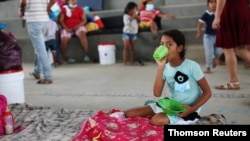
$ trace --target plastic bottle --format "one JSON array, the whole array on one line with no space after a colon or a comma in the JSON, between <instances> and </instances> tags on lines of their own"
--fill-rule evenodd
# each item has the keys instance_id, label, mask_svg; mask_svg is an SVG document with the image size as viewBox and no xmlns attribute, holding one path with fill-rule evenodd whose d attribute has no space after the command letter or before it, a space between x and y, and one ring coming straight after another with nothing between
<instances>
[{"instance_id":1,"label":"plastic bottle","mask_svg":"<svg viewBox=\"0 0 250 141\"><path fill-rule=\"evenodd\" d=\"M3 122L5 134L12 134L14 130L14 119L12 114L8 107L7 107L4 113L3 114Z\"/></svg>"},{"instance_id":2,"label":"plastic bottle","mask_svg":"<svg viewBox=\"0 0 250 141\"><path fill-rule=\"evenodd\" d=\"M98 15L94 14L94 22L98 25L99 29L105 28L104 27L104 25L102 21Z\"/></svg>"}]
</instances>

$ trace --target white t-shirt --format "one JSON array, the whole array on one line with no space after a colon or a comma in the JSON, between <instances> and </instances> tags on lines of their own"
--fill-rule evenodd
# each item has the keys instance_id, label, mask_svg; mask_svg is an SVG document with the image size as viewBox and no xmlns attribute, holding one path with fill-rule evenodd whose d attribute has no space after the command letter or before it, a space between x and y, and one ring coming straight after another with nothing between
<instances>
[{"instance_id":1,"label":"white t-shirt","mask_svg":"<svg viewBox=\"0 0 250 141\"><path fill-rule=\"evenodd\" d=\"M169 90L170 94L170 98L174 99L182 103L183 104L193 105L200 97L202 93L201 89L198 84L197 81L198 81L204 77L204 75L201 68L200 68L199 64L192 60L186 59L185 59L180 66L175 67L171 67L169 63L166 64L163 74L163 79L166 80Z\"/></svg>"},{"instance_id":2,"label":"white t-shirt","mask_svg":"<svg viewBox=\"0 0 250 141\"><path fill-rule=\"evenodd\" d=\"M50 19L48 28L45 34L45 41L51 40L52 39L56 39L56 33L59 29L58 26L55 21L51 20Z\"/></svg>"},{"instance_id":3,"label":"white t-shirt","mask_svg":"<svg viewBox=\"0 0 250 141\"><path fill-rule=\"evenodd\" d=\"M124 14L123 19L124 26L123 28L123 32L126 33L134 34L138 33L138 21L136 19L132 19L131 16L127 15L129 14Z\"/></svg>"}]
</instances>

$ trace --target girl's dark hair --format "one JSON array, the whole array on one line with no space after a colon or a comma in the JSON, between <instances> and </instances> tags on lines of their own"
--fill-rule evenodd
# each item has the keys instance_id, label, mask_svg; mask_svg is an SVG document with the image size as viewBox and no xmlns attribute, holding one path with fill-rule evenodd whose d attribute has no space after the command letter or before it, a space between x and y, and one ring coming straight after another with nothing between
<instances>
[{"instance_id":1,"label":"girl's dark hair","mask_svg":"<svg viewBox=\"0 0 250 141\"><path fill-rule=\"evenodd\" d=\"M208 6L211 0L207 0L207 4Z\"/></svg>"},{"instance_id":2,"label":"girl's dark hair","mask_svg":"<svg viewBox=\"0 0 250 141\"><path fill-rule=\"evenodd\" d=\"M130 10L135 9L133 8L137 7L137 4L134 2L131 2L127 3L127 4L124 10L124 14L128 14Z\"/></svg>"},{"instance_id":3,"label":"girl's dark hair","mask_svg":"<svg viewBox=\"0 0 250 141\"><path fill-rule=\"evenodd\" d=\"M176 29L172 29L172 30L165 31L163 34L163 35L168 36L169 36L176 42L177 46L183 45L181 46L183 46L183 50L180 52L180 56L183 60L185 57L185 51L186 53L185 44L185 38L184 34L180 31Z\"/></svg>"}]
</instances>

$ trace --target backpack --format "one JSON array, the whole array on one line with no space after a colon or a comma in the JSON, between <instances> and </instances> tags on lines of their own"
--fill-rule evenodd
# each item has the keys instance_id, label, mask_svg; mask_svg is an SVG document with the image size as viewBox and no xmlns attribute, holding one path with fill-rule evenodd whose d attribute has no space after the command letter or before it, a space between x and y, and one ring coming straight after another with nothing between
<instances>
[{"instance_id":1,"label":"backpack","mask_svg":"<svg viewBox=\"0 0 250 141\"><path fill-rule=\"evenodd\" d=\"M4 128L2 120L3 114L6 109L7 105L7 99L4 95L0 94L0 136L4 135Z\"/></svg>"}]
</instances>

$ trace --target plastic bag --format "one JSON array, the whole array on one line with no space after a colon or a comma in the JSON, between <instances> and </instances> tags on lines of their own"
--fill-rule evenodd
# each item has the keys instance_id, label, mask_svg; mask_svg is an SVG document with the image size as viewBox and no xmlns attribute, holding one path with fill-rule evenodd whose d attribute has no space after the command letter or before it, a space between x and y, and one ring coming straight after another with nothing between
<instances>
[{"instance_id":1,"label":"plastic bag","mask_svg":"<svg viewBox=\"0 0 250 141\"><path fill-rule=\"evenodd\" d=\"M2 122L3 114L7 106L7 99L4 95L0 94L0 136L4 135L4 126Z\"/></svg>"},{"instance_id":2,"label":"plastic bag","mask_svg":"<svg viewBox=\"0 0 250 141\"><path fill-rule=\"evenodd\" d=\"M22 51L16 40L16 39L11 32L8 32L0 31L0 72L14 70L22 70Z\"/></svg>"}]
</instances>

